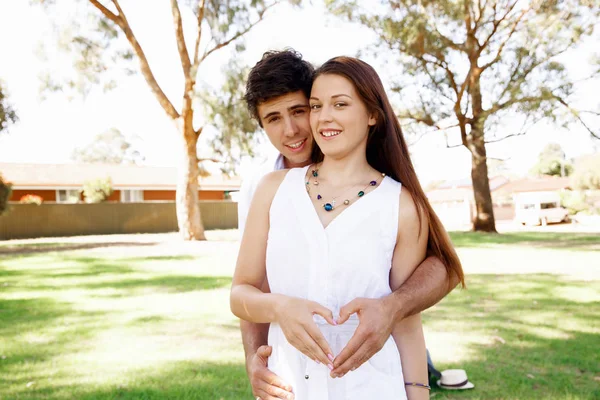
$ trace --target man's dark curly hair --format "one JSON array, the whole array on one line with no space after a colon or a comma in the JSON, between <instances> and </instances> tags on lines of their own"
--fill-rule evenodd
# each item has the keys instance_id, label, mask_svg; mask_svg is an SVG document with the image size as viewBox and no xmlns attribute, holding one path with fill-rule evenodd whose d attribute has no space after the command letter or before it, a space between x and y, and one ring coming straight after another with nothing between
<instances>
[{"instance_id":1,"label":"man's dark curly hair","mask_svg":"<svg viewBox=\"0 0 600 400\"><path fill-rule=\"evenodd\" d=\"M262 103L274 98L290 93L299 91L303 91L307 98L310 96L314 67L308 62L302 59L302 55L293 49L287 49L280 51L269 51L264 53L262 58L251 70L248 76L246 87L245 99L249 112L259 123L262 128L262 123L258 114L258 106Z\"/></svg>"}]
</instances>

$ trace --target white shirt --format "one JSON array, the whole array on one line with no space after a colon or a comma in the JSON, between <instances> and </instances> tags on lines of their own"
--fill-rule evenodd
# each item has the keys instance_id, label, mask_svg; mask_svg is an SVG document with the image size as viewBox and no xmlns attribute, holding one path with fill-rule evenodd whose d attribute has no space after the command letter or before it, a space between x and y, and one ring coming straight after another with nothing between
<instances>
[{"instance_id":1,"label":"white shirt","mask_svg":"<svg viewBox=\"0 0 600 400\"><path fill-rule=\"evenodd\" d=\"M316 302L331 310L334 316L339 315L340 308L355 298L379 299L390 294L390 274L398 230L399 203L401 184L386 176L378 186L364 196L354 200L324 228L315 208L305 189L305 174L310 167L291 169L282 182L271 203L269 230L265 261L266 272L271 292ZM271 323L267 340L273 351L268 361L268 368L292 386L296 400L406 400L400 356L394 340L390 335L382 348L360 367L341 378L331 378L327 367L308 358L289 343L279 323ZM314 316L314 322L335 355L339 354L352 338L359 324L358 316L354 315L342 325L332 327L319 316Z\"/></svg>"},{"instance_id":2,"label":"white shirt","mask_svg":"<svg viewBox=\"0 0 600 400\"><path fill-rule=\"evenodd\" d=\"M240 237L241 238L245 229L245 225L252 199L260 181L267 174L274 171L285 169L284 158L280 153L275 160L270 160L261 165L259 169L250 177L244 180L240 189L238 200L238 226Z\"/></svg>"}]
</instances>

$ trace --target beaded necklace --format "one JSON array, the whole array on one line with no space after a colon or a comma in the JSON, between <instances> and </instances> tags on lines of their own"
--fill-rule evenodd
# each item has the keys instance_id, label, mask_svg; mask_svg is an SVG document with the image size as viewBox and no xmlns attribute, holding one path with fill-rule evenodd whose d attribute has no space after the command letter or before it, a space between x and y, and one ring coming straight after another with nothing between
<instances>
[{"instance_id":1,"label":"beaded necklace","mask_svg":"<svg viewBox=\"0 0 600 400\"><path fill-rule=\"evenodd\" d=\"M324 203L323 207L325 211L329 212L335 209L336 205L336 199L342 195L337 195L339 196L332 197L331 201ZM365 195L365 190L370 186L377 186L377 180L371 180L368 184L363 187L357 194L357 199ZM311 172L312 177L314 177L313 185L318 187L319 183L318 178L318 173L319 169L315 167ZM307 191L310 196L310 181L306 180L306 184ZM347 207L350 203L350 199L346 198L342 203ZM315 199L322 200L323 198L318 192ZM381 173L382 179L385 177L385 173Z\"/></svg>"}]
</instances>

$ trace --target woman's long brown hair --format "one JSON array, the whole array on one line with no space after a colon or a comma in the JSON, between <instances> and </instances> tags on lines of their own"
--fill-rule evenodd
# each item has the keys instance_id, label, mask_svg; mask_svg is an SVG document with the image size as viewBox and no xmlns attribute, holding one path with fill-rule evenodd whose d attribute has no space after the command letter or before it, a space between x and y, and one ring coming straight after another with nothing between
<instances>
[{"instance_id":1,"label":"woman's long brown hair","mask_svg":"<svg viewBox=\"0 0 600 400\"><path fill-rule=\"evenodd\" d=\"M429 225L429 234L427 248L427 256L437 256L445 266L449 277L453 275L458 277L464 288L465 282L461 263L448 236L439 219L433 210L420 184L413 166L405 139L398 120L390 103L382 83L376 71L368 64L358 59L349 57L335 57L324 64L315 71L315 80L318 76L329 74L338 75L346 78L353 84L369 111L377 115L377 123L369 132L366 154L368 162L372 167L398 181L410 192L417 206L419 219L426 217ZM322 162L323 154L316 144L313 151L313 162Z\"/></svg>"}]
</instances>

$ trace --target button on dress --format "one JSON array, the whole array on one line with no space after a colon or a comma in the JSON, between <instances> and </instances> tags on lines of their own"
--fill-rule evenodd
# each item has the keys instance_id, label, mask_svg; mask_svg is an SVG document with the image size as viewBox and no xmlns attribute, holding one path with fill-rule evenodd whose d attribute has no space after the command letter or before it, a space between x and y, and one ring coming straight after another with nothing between
<instances>
[{"instance_id":1,"label":"button on dress","mask_svg":"<svg viewBox=\"0 0 600 400\"><path fill-rule=\"evenodd\" d=\"M402 185L386 175L379 186L362 197L356 199L324 228L307 192L305 178L308 167L293 169L289 171L274 196L270 210L270 221L266 257L266 270L271 292L318 302L332 311L335 318L339 315L339 309L355 298L380 298L391 294L389 279L398 228L399 198ZM267 342L274 348L267 367L293 387L296 400L406 400L400 356L395 342L391 336L380 351L354 371L350 371L343 378L331 378L328 367L313 361L289 344L279 324L271 323ZM336 326L329 325L321 316L314 316L315 321L336 356L346 345L359 324L358 318L355 313L346 323Z\"/></svg>"}]
</instances>

